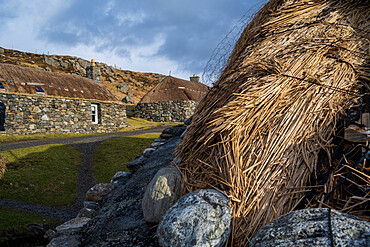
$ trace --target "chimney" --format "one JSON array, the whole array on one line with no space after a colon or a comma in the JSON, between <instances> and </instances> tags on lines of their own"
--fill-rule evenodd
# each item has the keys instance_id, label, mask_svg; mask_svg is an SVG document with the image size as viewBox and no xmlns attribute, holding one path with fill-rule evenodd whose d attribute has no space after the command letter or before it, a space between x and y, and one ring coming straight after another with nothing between
<instances>
[{"instance_id":1,"label":"chimney","mask_svg":"<svg viewBox=\"0 0 370 247\"><path fill-rule=\"evenodd\" d=\"M88 65L86 68L86 77L91 79L95 81L96 82L100 83L101 75L99 68L95 66L95 60L93 59L91 59L91 66Z\"/></svg>"},{"instance_id":2,"label":"chimney","mask_svg":"<svg viewBox=\"0 0 370 247\"><path fill-rule=\"evenodd\" d=\"M200 81L200 77L195 75L195 73L191 78L190 76L190 81L199 83Z\"/></svg>"}]
</instances>

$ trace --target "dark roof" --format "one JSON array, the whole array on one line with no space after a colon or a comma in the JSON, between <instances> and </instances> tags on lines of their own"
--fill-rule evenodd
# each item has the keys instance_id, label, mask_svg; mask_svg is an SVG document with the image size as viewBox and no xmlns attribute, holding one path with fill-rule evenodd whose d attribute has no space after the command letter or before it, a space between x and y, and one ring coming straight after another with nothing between
<instances>
[{"instance_id":1,"label":"dark roof","mask_svg":"<svg viewBox=\"0 0 370 247\"><path fill-rule=\"evenodd\" d=\"M203 97L208 91L209 87L201 83L189 81L184 80L170 76L168 76L162 81L153 88L143 97L139 103L151 103L155 102L178 101L188 101L186 100L200 101Z\"/></svg>"},{"instance_id":2,"label":"dark roof","mask_svg":"<svg viewBox=\"0 0 370 247\"><path fill-rule=\"evenodd\" d=\"M79 76L60 73L50 72L38 69L0 63L0 84L2 84L6 92L14 93L35 94L44 94L50 96L56 96L70 98L75 98L90 99L108 101L117 101L118 99L107 89L90 79Z\"/></svg>"}]
</instances>

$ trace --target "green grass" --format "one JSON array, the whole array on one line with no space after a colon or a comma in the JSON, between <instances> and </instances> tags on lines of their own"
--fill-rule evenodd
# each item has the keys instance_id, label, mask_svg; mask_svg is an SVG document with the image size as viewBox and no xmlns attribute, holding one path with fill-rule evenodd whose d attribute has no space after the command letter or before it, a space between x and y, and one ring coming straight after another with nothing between
<instances>
[{"instance_id":1,"label":"green grass","mask_svg":"<svg viewBox=\"0 0 370 247\"><path fill-rule=\"evenodd\" d=\"M161 134L159 133L149 133L145 134L127 137L117 138L106 141L99 145L93 159L93 169L94 175L98 183L104 183L109 182L116 172L121 171L129 171L125 165L127 163L135 159L135 157L140 155L144 149L148 148L154 140L156 138Z\"/></svg>"},{"instance_id":2,"label":"green grass","mask_svg":"<svg viewBox=\"0 0 370 247\"><path fill-rule=\"evenodd\" d=\"M0 144L10 143L23 141L36 140L48 139L67 138L76 137L92 135L99 135L97 134L93 134L89 133L87 134L38 134L18 135L13 135L1 134L0 137Z\"/></svg>"},{"instance_id":3,"label":"green grass","mask_svg":"<svg viewBox=\"0 0 370 247\"><path fill-rule=\"evenodd\" d=\"M65 145L45 145L41 146L5 151L1 152L6 161L6 172L0 180L0 198L4 198L23 201L30 203L35 203L49 205L67 205L73 203L76 197L77 175L77 166L81 164L80 153L73 147Z\"/></svg>"},{"instance_id":4,"label":"green grass","mask_svg":"<svg viewBox=\"0 0 370 247\"><path fill-rule=\"evenodd\" d=\"M49 228L53 228L61 223L58 219L48 218L35 214L27 213L12 209L4 208L0 208L0 246L2 246L2 242L6 247L6 241L12 241L14 236L22 236L26 235L30 231L27 225L35 223L43 224L45 229Z\"/></svg>"},{"instance_id":5,"label":"green grass","mask_svg":"<svg viewBox=\"0 0 370 247\"><path fill-rule=\"evenodd\" d=\"M9 233L14 234L18 234L23 232L27 230L27 225L35 223L46 225L56 226L62 223L58 219L48 218L35 214L28 213L8 208L0 208L0 237L9 234Z\"/></svg>"},{"instance_id":6,"label":"green grass","mask_svg":"<svg viewBox=\"0 0 370 247\"><path fill-rule=\"evenodd\" d=\"M163 122L154 122L139 118L133 117L128 117L127 120L127 124L131 125L118 131L121 132L127 132L144 129L148 129L160 127L165 126L169 126L176 125L179 123Z\"/></svg>"}]
</instances>

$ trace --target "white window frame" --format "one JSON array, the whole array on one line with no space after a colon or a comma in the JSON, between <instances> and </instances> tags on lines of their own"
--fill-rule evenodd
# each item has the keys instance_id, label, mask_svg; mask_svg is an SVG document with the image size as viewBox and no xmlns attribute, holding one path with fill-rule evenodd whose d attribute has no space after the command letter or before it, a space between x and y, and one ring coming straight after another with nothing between
<instances>
[{"instance_id":1,"label":"white window frame","mask_svg":"<svg viewBox=\"0 0 370 247\"><path fill-rule=\"evenodd\" d=\"M92 122L94 124L98 124L99 121L98 116L99 115L98 112L98 104L91 104L91 108Z\"/></svg>"}]
</instances>

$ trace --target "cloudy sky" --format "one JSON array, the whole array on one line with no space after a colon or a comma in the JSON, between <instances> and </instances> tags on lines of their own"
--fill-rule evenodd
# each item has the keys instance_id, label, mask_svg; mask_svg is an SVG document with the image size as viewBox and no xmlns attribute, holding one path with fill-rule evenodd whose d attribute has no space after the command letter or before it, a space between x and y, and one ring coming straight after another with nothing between
<instances>
[{"instance_id":1,"label":"cloudy sky","mask_svg":"<svg viewBox=\"0 0 370 247\"><path fill-rule=\"evenodd\" d=\"M143 72L154 72L167 74L172 70L172 75L186 79L190 75L194 73L201 75L206 64L216 46L244 14L251 15L265 2L261 0L113 0L0 0L0 46L5 48L38 53L78 56L89 60L94 57L96 61L102 62L125 69Z\"/></svg>"}]
</instances>

